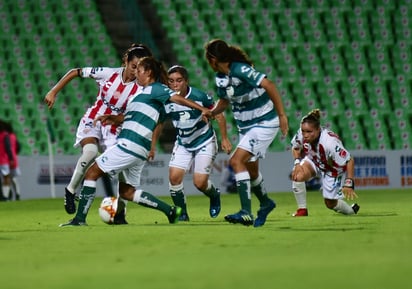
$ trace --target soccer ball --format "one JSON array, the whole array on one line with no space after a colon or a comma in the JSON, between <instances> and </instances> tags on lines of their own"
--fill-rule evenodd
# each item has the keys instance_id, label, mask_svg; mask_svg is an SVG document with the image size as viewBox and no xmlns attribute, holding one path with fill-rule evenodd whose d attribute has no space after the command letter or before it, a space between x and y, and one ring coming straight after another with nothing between
<instances>
[{"instance_id":1,"label":"soccer ball","mask_svg":"<svg viewBox=\"0 0 412 289\"><path fill-rule=\"evenodd\" d=\"M109 224L113 224L115 215L118 208L118 199L115 197L104 197L102 201L98 210L99 211L99 215L100 217L103 222Z\"/></svg>"}]
</instances>

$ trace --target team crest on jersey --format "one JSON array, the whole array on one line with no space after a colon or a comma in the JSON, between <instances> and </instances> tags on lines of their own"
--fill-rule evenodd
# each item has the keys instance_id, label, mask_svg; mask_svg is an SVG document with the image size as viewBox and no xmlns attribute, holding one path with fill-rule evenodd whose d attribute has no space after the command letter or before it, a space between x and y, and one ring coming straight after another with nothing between
<instances>
[{"instance_id":1,"label":"team crest on jersey","mask_svg":"<svg viewBox=\"0 0 412 289\"><path fill-rule=\"evenodd\" d=\"M121 92L117 91L116 90L113 94L113 98L115 99L119 99L121 95Z\"/></svg>"},{"instance_id":2,"label":"team crest on jersey","mask_svg":"<svg viewBox=\"0 0 412 289\"><path fill-rule=\"evenodd\" d=\"M185 111L181 112L179 112L179 121L184 122L185 122L190 119L191 116L189 112Z\"/></svg>"}]
</instances>

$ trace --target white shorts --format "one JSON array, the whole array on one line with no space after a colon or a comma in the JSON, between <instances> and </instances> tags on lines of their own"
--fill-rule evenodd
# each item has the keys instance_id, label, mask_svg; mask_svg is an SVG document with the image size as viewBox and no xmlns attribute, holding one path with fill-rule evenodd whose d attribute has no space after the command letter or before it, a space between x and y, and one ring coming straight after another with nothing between
<instances>
[{"instance_id":1,"label":"white shorts","mask_svg":"<svg viewBox=\"0 0 412 289\"><path fill-rule=\"evenodd\" d=\"M103 154L96 158L95 162L102 171L108 174L113 177L119 173L119 181L126 183L136 188L140 185L141 174L146 161L136 157L120 149L118 145L115 145L106 150Z\"/></svg>"},{"instance_id":2,"label":"white shorts","mask_svg":"<svg viewBox=\"0 0 412 289\"><path fill-rule=\"evenodd\" d=\"M305 156L301 163L305 162L309 163L318 176L321 178L322 190L322 194L325 199L342 199L344 196L342 192L343 181L346 177L346 173L344 174L338 175L337 177L333 177L328 175L324 172L319 169L312 161L312 160Z\"/></svg>"},{"instance_id":3,"label":"white shorts","mask_svg":"<svg viewBox=\"0 0 412 289\"><path fill-rule=\"evenodd\" d=\"M21 172L19 168L12 169L11 170L9 165L0 165L0 170L1 176L6 176L10 175L12 177L16 177L21 175Z\"/></svg>"},{"instance_id":4,"label":"white shorts","mask_svg":"<svg viewBox=\"0 0 412 289\"><path fill-rule=\"evenodd\" d=\"M100 122L96 122L96 126L93 126L93 119L83 117L80 121L77 129L76 136L76 140L74 146L76 148L80 146L80 142L84 139L90 137L97 138L99 142L99 145L102 151L104 151L108 148L116 144L117 135L120 131L120 128L118 128L116 134L113 134L110 130L111 126L102 126Z\"/></svg>"},{"instance_id":5,"label":"white shorts","mask_svg":"<svg viewBox=\"0 0 412 289\"><path fill-rule=\"evenodd\" d=\"M174 167L182 169L187 171L191 168L192 164L194 165L193 170L196 173L209 175L211 172L213 162L215 159L218 151L216 138L213 138L213 140L201 148L194 151L189 151L183 146L179 145L176 140L173 150L171 158L169 163L169 167Z\"/></svg>"},{"instance_id":6,"label":"white shorts","mask_svg":"<svg viewBox=\"0 0 412 289\"><path fill-rule=\"evenodd\" d=\"M239 142L236 148L240 148L249 152L253 155L249 161L255 161L260 158L264 158L267 150L270 145L273 141L277 134L279 130L279 120L277 116L275 119L268 121L262 122L261 125L256 126L250 129L244 134L239 134Z\"/></svg>"}]
</instances>

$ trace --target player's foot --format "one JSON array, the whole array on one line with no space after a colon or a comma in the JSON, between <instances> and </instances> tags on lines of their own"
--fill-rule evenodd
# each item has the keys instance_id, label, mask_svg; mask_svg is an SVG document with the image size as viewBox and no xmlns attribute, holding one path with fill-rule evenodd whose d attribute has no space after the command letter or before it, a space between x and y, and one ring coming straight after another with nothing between
<instances>
[{"instance_id":1,"label":"player's foot","mask_svg":"<svg viewBox=\"0 0 412 289\"><path fill-rule=\"evenodd\" d=\"M180 217L182 213L182 209L181 208L176 206L172 206L167 216L170 224L177 223L179 221L179 217Z\"/></svg>"},{"instance_id":2,"label":"player's foot","mask_svg":"<svg viewBox=\"0 0 412 289\"><path fill-rule=\"evenodd\" d=\"M360 208L360 207L357 203L353 203L355 204L351 204L353 205L351 206L355 214L357 214Z\"/></svg>"},{"instance_id":3,"label":"player's foot","mask_svg":"<svg viewBox=\"0 0 412 289\"><path fill-rule=\"evenodd\" d=\"M64 206L67 213L70 214L74 214L76 211L75 198L76 198L75 194L71 193L66 187L65 189Z\"/></svg>"},{"instance_id":4,"label":"player's foot","mask_svg":"<svg viewBox=\"0 0 412 289\"><path fill-rule=\"evenodd\" d=\"M187 213L183 213L179 216L178 220L180 221L184 221L186 222L190 221L190 219Z\"/></svg>"},{"instance_id":5,"label":"player's foot","mask_svg":"<svg viewBox=\"0 0 412 289\"><path fill-rule=\"evenodd\" d=\"M244 210L240 210L238 213L227 215L225 216L225 220L231 223L235 224L239 223L245 225L245 226L249 226L253 224L254 222L253 215L249 214L248 212Z\"/></svg>"},{"instance_id":6,"label":"player's foot","mask_svg":"<svg viewBox=\"0 0 412 289\"><path fill-rule=\"evenodd\" d=\"M210 206L209 211L210 215L212 218L216 218L219 214L221 209L220 192L220 190L216 188L216 193L218 193L214 196L211 196L210 199Z\"/></svg>"},{"instance_id":7,"label":"player's foot","mask_svg":"<svg viewBox=\"0 0 412 289\"><path fill-rule=\"evenodd\" d=\"M264 225L266 221L266 219L268 215L276 206L275 202L273 200L269 199L269 203L264 206L261 206L257 213L257 217L255 221L254 222L254 227L259 227Z\"/></svg>"},{"instance_id":8,"label":"player's foot","mask_svg":"<svg viewBox=\"0 0 412 289\"><path fill-rule=\"evenodd\" d=\"M116 225L127 225L128 223L125 218L126 214L125 215L125 211L124 209L121 211L116 213L113 219L113 224Z\"/></svg>"},{"instance_id":9,"label":"player's foot","mask_svg":"<svg viewBox=\"0 0 412 289\"><path fill-rule=\"evenodd\" d=\"M78 220L75 218L73 218L73 219L66 223L60 224L59 227L74 226L87 226L87 223L86 222L82 222Z\"/></svg>"},{"instance_id":10,"label":"player's foot","mask_svg":"<svg viewBox=\"0 0 412 289\"><path fill-rule=\"evenodd\" d=\"M308 216L308 210L305 208L300 208L293 214L291 215L294 217L299 217Z\"/></svg>"}]
</instances>

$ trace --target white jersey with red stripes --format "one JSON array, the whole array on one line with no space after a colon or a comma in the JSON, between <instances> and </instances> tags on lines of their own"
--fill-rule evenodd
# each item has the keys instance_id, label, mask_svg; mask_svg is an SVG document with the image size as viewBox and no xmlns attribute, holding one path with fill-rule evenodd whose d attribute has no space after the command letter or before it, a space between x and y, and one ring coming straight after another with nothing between
<instances>
[{"instance_id":1,"label":"white jersey with red stripes","mask_svg":"<svg viewBox=\"0 0 412 289\"><path fill-rule=\"evenodd\" d=\"M86 112L83 118L94 119L98 116L108 114L117 115L124 112L129 98L140 92L140 86L134 81L125 83L122 78L123 67L116 68L100 67L84 67L81 71L81 77L86 78L92 78L97 82L99 89L95 103ZM115 133L117 128L113 127L109 130Z\"/></svg>"},{"instance_id":2,"label":"white jersey with red stripes","mask_svg":"<svg viewBox=\"0 0 412 289\"><path fill-rule=\"evenodd\" d=\"M325 128L321 128L319 140L315 146L308 143L303 140L301 129L300 128L291 141L292 148L303 148L304 155L313 161L316 166L327 175L334 177L336 177L346 172L346 166L351 157L350 153L345 149L338 135L331 131Z\"/></svg>"}]
</instances>

